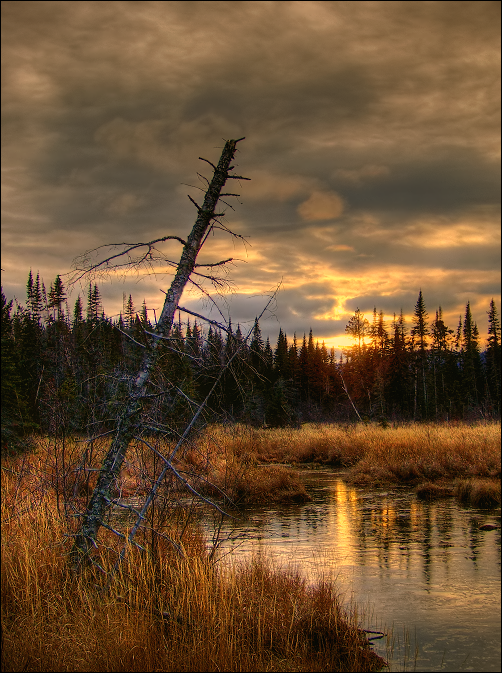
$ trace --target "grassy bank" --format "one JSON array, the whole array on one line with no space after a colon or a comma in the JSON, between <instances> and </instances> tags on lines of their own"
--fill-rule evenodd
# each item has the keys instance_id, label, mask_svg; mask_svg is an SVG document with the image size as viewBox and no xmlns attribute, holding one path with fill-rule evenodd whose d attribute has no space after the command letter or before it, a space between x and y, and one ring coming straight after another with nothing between
<instances>
[{"instance_id":1,"label":"grassy bank","mask_svg":"<svg viewBox=\"0 0 502 673\"><path fill-rule=\"evenodd\" d=\"M308 424L299 429L255 429L244 426L219 427L211 429L211 434L200 440L201 455L225 455L228 460L252 465L282 463L294 465L310 463L346 468L345 479L350 483L363 486L377 486L395 484L433 484L428 494L442 495L455 494L462 500L478 504L489 499L480 495L489 491L492 502L500 502L500 423L484 423L479 425L456 424L417 424L384 428L378 426L361 424L346 426Z\"/></svg>"},{"instance_id":2,"label":"grassy bank","mask_svg":"<svg viewBox=\"0 0 502 673\"><path fill-rule=\"evenodd\" d=\"M153 538L147 530L136 538L148 551L130 550L123 567L104 592L97 589L103 584L101 575L89 574L77 582L66 573L66 557L79 516L93 487L108 443L103 439L87 447L87 469L82 469L82 442L71 440L58 444L39 438L35 453L2 461L2 669L32 671L195 671L199 670L258 671L377 671L385 665L370 648L354 617L341 608L334 583L323 581L311 586L296 572L275 567L263 557L242 564L211 564L201 532L187 521L180 485L172 476L164 484L157 504L146 523L163 527L185 552L182 559L165 538ZM284 465L314 464L344 467L346 480L366 486L401 483L417 486L417 496L427 499L456 495L460 501L491 508L500 502L500 424L460 425L421 425L386 428L363 426L308 425L296 430L259 430L241 426L210 428L182 453L177 467L186 479L201 491L216 497L223 489L235 502L303 502L308 497L297 473ZM113 494L118 497L144 496L164 463L141 442L132 446ZM97 559L106 571L115 560L119 540L102 528ZM172 446L156 443L156 449L166 455ZM131 522L120 521L125 533Z\"/></svg>"},{"instance_id":3,"label":"grassy bank","mask_svg":"<svg viewBox=\"0 0 502 673\"><path fill-rule=\"evenodd\" d=\"M245 564L212 565L208 560L200 532L187 525L180 540L186 554L183 560L162 539L153 553L130 550L126 562L105 591L98 591L95 574L89 574L77 581L67 574L65 554L70 542L67 524L58 512L54 491L47 487L47 471L34 459L21 479L19 459L8 464L2 474L2 566L1 571L2 671L321 671L379 671L385 663L372 651L354 619L341 608L333 583L324 581L309 586L298 573L274 567L268 560L256 558ZM115 556L103 546L98 560L107 569ZM112 545L105 532L100 541Z\"/></svg>"}]
</instances>

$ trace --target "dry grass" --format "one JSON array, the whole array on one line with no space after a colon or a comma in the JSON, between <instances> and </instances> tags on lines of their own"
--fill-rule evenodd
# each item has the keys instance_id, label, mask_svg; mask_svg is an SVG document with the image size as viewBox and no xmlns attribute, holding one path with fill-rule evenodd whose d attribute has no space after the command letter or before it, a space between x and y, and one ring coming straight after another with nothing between
<instances>
[{"instance_id":1,"label":"dry grass","mask_svg":"<svg viewBox=\"0 0 502 673\"><path fill-rule=\"evenodd\" d=\"M198 484L197 487L200 492L217 498L222 491L236 504L240 505L244 504L301 503L309 502L312 498L307 492L299 474L283 466L270 466L250 465L235 457L230 460L220 461L217 467L209 470L207 474L208 482Z\"/></svg>"},{"instance_id":2,"label":"dry grass","mask_svg":"<svg viewBox=\"0 0 502 673\"><path fill-rule=\"evenodd\" d=\"M432 482L426 482L417 486L416 491L417 497L422 500L433 500L446 497L450 497L454 495L454 490L453 486L446 486Z\"/></svg>"},{"instance_id":3,"label":"dry grass","mask_svg":"<svg viewBox=\"0 0 502 673\"><path fill-rule=\"evenodd\" d=\"M471 479L467 480L461 480L456 484L455 491L455 495L460 501L475 507L486 508L490 508L500 506L501 502L501 487L500 480L482 479Z\"/></svg>"},{"instance_id":4,"label":"dry grass","mask_svg":"<svg viewBox=\"0 0 502 673\"><path fill-rule=\"evenodd\" d=\"M373 425L358 424L354 425L308 424L298 429L257 429L242 425L209 427L185 450L179 453L178 467L191 484L199 490L214 497L223 491L237 504L253 504L309 501L309 497L298 474L285 465L311 464L342 467L346 470L345 479L353 484L370 487L393 484L408 484L412 486L428 483L444 486L459 479L479 479L495 483L500 477L500 422L472 425L460 424L416 424L385 428ZM50 453L39 439L39 456L45 455L45 471L58 492L85 500L93 488L101 461L108 444L104 439L94 443L87 461L88 471L74 471L82 460L82 443L66 441L63 467L60 450ZM161 461L142 444L138 443L130 448L127 461L115 486L115 495L126 497L144 495L162 467ZM158 450L166 456L173 447L169 443L152 440ZM175 487L171 479L171 489Z\"/></svg>"},{"instance_id":5,"label":"dry grass","mask_svg":"<svg viewBox=\"0 0 502 673\"><path fill-rule=\"evenodd\" d=\"M371 486L392 483L416 483L448 479L481 477L487 479L500 478L500 423L476 424L418 424L389 428L360 424L348 426L307 424L300 429L259 430L243 426L211 428L211 435L229 456L256 463L284 463L297 464L314 462L320 465L342 466L350 469L346 479L355 484ZM209 446L208 438L202 441Z\"/></svg>"},{"instance_id":6,"label":"dry grass","mask_svg":"<svg viewBox=\"0 0 502 673\"><path fill-rule=\"evenodd\" d=\"M311 586L296 572L275 568L264 559L255 559L243 565L212 565L208 560L200 532L187 525L182 541L187 556L184 561L165 544L158 544L155 556L130 549L126 562L105 591L98 591L96 575L90 572L76 581L66 572L65 553L69 545L67 521L59 514L54 490L46 487L54 477L40 456L21 466L19 459L4 463L2 474L2 671L307 671L375 671L385 664L371 649L354 620L341 609L333 583L323 581ZM112 556L103 546L100 562L109 568ZM105 535L100 542L113 543Z\"/></svg>"}]
</instances>

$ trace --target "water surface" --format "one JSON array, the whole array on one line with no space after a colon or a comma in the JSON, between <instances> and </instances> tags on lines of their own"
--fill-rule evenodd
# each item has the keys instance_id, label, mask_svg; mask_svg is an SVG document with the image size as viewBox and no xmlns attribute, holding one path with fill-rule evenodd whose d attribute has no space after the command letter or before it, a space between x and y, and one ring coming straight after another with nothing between
<instances>
[{"instance_id":1,"label":"water surface","mask_svg":"<svg viewBox=\"0 0 502 673\"><path fill-rule=\"evenodd\" d=\"M500 523L500 509L489 511L461 506L451 498L429 503L419 501L411 489L401 488L368 490L348 486L343 481L339 470L300 470L313 501L304 505L247 507L243 510L238 521L225 524L224 534L232 531L236 539L230 539L221 548L222 555L229 551L237 558L259 550L267 551L281 563L295 563L310 579L321 573L334 573L345 601L358 603L363 627L387 631L388 637L373 644L375 651L389 659L391 671L500 671L500 530L483 531L478 528L484 523ZM418 645L418 657L415 663L415 652Z\"/></svg>"}]
</instances>

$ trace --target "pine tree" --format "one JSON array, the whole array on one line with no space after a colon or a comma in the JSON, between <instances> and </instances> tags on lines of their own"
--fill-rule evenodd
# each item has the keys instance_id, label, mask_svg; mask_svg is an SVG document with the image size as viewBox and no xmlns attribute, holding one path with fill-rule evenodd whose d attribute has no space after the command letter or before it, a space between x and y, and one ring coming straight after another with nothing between
<instances>
[{"instance_id":1,"label":"pine tree","mask_svg":"<svg viewBox=\"0 0 502 673\"><path fill-rule=\"evenodd\" d=\"M420 290L412 319L414 326L411 330L411 348L415 353L414 372L415 376L414 385L414 419L421 418L427 418L429 413L429 400L427 380L427 336L429 335L428 324L428 314L425 307L422 291Z\"/></svg>"},{"instance_id":2,"label":"pine tree","mask_svg":"<svg viewBox=\"0 0 502 673\"><path fill-rule=\"evenodd\" d=\"M381 354L385 354L387 352L389 339L384 319L384 315L382 310L380 310L378 318L377 332L378 346L379 350Z\"/></svg>"},{"instance_id":3,"label":"pine tree","mask_svg":"<svg viewBox=\"0 0 502 673\"><path fill-rule=\"evenodd\" d=\"M148 311L146 301L146 299L144 299L142 305L141 313L140 318L142 326L147 329L151 329L151 325L148 319Z\"/></svg>"},{"instance_id":4,"label":"pine tree","mask_svg":"<svg viewBox=\"0 0 502 673\"><path fill-rule=\"evenodd\" d=\"M488 314L488 346L486 352L486 365L488 388L489 394L494 405L497 413L500 414L501 383L501 328L497 310L492 297Z\"/></svg>"},{"instance_id":5,"label":"pine tree","mask_svg":"<svg viewBox=\"0 0 502 673\"><path fill-rule=\"evenodd\" d=\"M369 327L368 332L371 339L371 345L374 352L378 352L378 323L377 310L376 305L373 310L373 316L372 323Z\"/></svg>"},{"instance_id":6,"label":"pine tree","mask_svg":"<svg viewBox=\"0 0 502 673\"><path fill-rule=\"evenodd\" d=\"M470 408L477 407L480 401L479 397L481 368L481 363L478 340L479 335L477 326L472 317L470 306L470 302L467 302L464 319L462 334L462 346L461 353L463 376L463 382L465 398Z\"/></svg>"},{"instance_id":7,"label":"pine tree","mask_svg":"<svg viewBox=\"0 0 502 673\"><path fill-rule=\"evenodd\" d=\"M268 336L265 345L263 354L264 372L265 377L271 382L273 378L273 367L274 359L269 337Z\"/></svg>"},{"instance_id":8,"label":"pine tree","mask_svg":"<svg viewBox=\"0 0 502 673\"><path fill-rule=\"evenodd\" d=\"M431 323L432 346L432 350L436 352L445 352L449 350L449 342L450 338L454 333L454 331L448 328L445 324L443 318L442 309L440 305L436 313L435 320Z\"/></svg>"},{"instance_id":9,"label":"pine tree","mask_svg":"<svg viewBox=\"0 0 502 673\"><path fill-rule=\"evenodd\" d=\"M293 341L288 351L289 369L291 373L291 378L294 388L298 389L300 379L298 350L296 332L294 334Z\"/></svg>"},{"instance_id":10,"label":"pine tree","mask_svg":"<svg viewBox=\"0 0 502 673\"><path fill-rule=\"evenodd\" d=\"M345 330L346 333L351 335L353 339L357 342L357 351L359 355L364 345L364 338L369 333L370 329L369 321L364 316L364 315L357 307L354 316L350 318Z\"/></svg>"},{"instance_id":11,"label":"pine tree","mask_svg":"<svg viewBox=\"0 0 502 673\"><path fill-rule=\"evenodd\" d=\"M413 349L417 343L419 353L423 356L427 348L427 341L426 337L430 334L427 326L428 322L428 314L425 307L422 291L420 289L413 317L414 326L411 331Z\"/></svg>"},{"instance_id":12,"label":"pine tree","mask_svg":"<svg viewBox=\"0 0 502 673\"><path fill-rule=\"evenodd\" d=\"M440 305L431 324L431 331L432 341L430 355L434 400L435 416L437 420L443 417L448 417L451 413L451 394L454 390L456 383L456 364L457 356L453 348L453 342L454 330L448 328L443 319L442 309Z\"/></svg>"},{"instance_id":13,"label":"pine tree","mask_svg":"<svg viewBox=\"0 0 502 673\"><path fill-rule=\"evenodd\" d=\"M189 332L190 324L187 328L186 339L185 337L187 352L191 354L194 368L198 371L201 365L201 357L203 348L202 343L201 331L196 320L193 327Z\"/></svg>"},{"instance_id":14,"label":"pine tree","mask_svg":"<svg viewBox=\"0 0 502 673\"><path fill-rule=\"evenodd\" d=\"M300 349L298 358L299 374L299 378L301 397L302 401L309 401L310 397L309 385L308 356L308 349L307 344L306 335L304 332L302 344Z\"/></svg>"},{"instance_id":15,"label":"pine tree","mask_svg":"<svg viewBox=\"0 0 502 673\"><path fill-rule=\"evenodd\" d=\"M134 305L131 294L130 294L125 306L124 313L124 317L127 328L132 329L135 321L136 314Z\"/></svg>"},{"instance_id":16,"label":"pine tree","mask_svg":"<svg viewBox=\"0 0 502 673\"><path fill-rule=\"evenodd\" d=\"M462 317L460 314L456 332L455 333L455 338L454 342L455 350L460 353L461 348L462 326Z\"/></svg>"},{"instance_id":17,"label":"pine tree","mask_svg":"<svg viewBox=\"0 0 502 673\"><path fill-rule=\"evenodd\" d=\"M279 378L288 379L290 373L288 353L288 344L286 335L283 332L281 327L280 329L277 344L274 355L274 361L275 379Z\"/></svg>"},{"instance_id":18,"label":"pine tree","mask_svg":"<svg viewBox=\"0 0 502 673\"><path fill-rule=\"evenodd\" d=\"M58 321L61 320L63 313L62 305L66 299L65 289L62 281L59 274L55 278L54 284L51 284L49 293L48 298L48 308L56 309L56 318Z\"/></svg>"},{"instance_id":19,"label":"pine tree","mask_svg":"<svg viewBox=\"0 0 502 673\"><path fill-rule=\"evenodd\" d=\"M42 285L40 279L39 272L34 283L33 280L31 269L30 270L27 286L27 308L33 321L40 326L43 312L45 307L43 298Z\"/></svg>"},{"instance_id":20,"label":"pine tree","mask_svg":"<svg viewBox=\"0 0 502 673\"><path fill-rule=\"evenodd\" d=\"M252 333L250 347L250 359L251 365L255 373L254 380L255 385L260 385L262 378L264 366L263 356L264 352L264 343L262 337L261 331L257 317L255 321Z\"/></svg>"},{"instance_id":21,"label":"pine tree","mask_svg":"<svg viewBox=\"0 0 502 673\"><path fill-rule=\"evenodd\" d=\"M18 371L21 381L20 385L23 397L27 402L29 420L38 424L38 410L39 392L44 370L43 356L44 352L44 331L41 319L42 305L42 297L39 274L34 284L30 273L27 288L27 310L19 308L16 320L17 324L16 333L16 351L18 359Z\"/></svg>"},{"instance_id":22,"label":"pine tree","mask_svg":"<svg viewBox=\"0 0 502 673\"><path fill-rule=\"evenodd\" d=\"M82 301L80 295L79 295L75 303L73 314L73 326L74 328L78 325L83 322L83 310Z\"/></svg>"},{"instance_id":23,"label":"pine tree","mask_svg":"<svg viewBox=\"0 0 502 673\"><path fill-rule=\"evenodd\" d=\"M410 386L412 385L410 374L410 354L407 347L407 332L406 323L402 307L398 318L394 313L393 328L393 336L391 347L389 362L389 381L387 389L387 398L394 413L399 416L407 417L410 413Z\"/></svg>"},{"instance_id":24,"label":"pine tree","mask_svg":"<svg viewBox=\"0 0 502 673\"><path fill-rule=\"evenodd\" d=\"M22 439L26 433L33 429L31 424L28 406L22 387L22 382L19 373L19 364L14 337L12 311L13 301L7 301L2 288L1 293L1 444L2 454L9 452L15 452L23 450L26 446Z\"/></svg>"},{"instance_id":25,"label":"pine tree","mask_svg":"<svg viewBox=\"0 0 502 673\"><path fill-rule=\"evenodd\" d=\"M99 290L96 283L93 288L90 283L89 285L87 307L87 321L94 324L100 319L102 310L101 298Z\"/></svg>"},{"instance_id":26,"label":"pine tree","mask_svg":"<svg viewBox=\"0 0 502 673\"><path fill-rule=\"evenodd\" d=\"M26 288L27 292L27 306L30 308L33 297L33 293L34 285L32 271L30 267Z\"/></svg>"}]
</instances>

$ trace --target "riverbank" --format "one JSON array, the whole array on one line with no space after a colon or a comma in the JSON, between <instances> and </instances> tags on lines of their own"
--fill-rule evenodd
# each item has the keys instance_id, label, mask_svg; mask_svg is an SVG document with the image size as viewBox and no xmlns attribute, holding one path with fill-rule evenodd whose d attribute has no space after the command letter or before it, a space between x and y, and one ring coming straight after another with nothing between
<instances>
[{"instance_id":1,"label":"riverbank","mask_svg":"<svg viewBox=\"0 0 502 673\"><path fill-rule=\"evenodd\" d=\"M166 538L156 538L153 546L148 531L137 539L146 549L145 553L131 548L120 572L105 586L100 571L89 572L76 581L66 571L67 554L71 540L71 516L66 519L47 480L46 463L19 459L4 463L2 474L2 566L1 571L2 671L326 671L380 671L386 662L373 652L355 617L346 612L339 601L334 583L322 580L310 585L296 572L275 567L270 560L258 557L243 563L212 564L201 531L182 518L177 521L177 539L185 558L176 554ZM119 540L102 528L96 559L104 570L111 569Z\"/></svg>"},{"instance_id":2,"label":"riverbank","mask_svg":"<svg viewBox=\"0 0 502 673\"><path fill-rule=\"evenodd\" d=\"M212 427L197 440L197 449L187 453L186 459L193 465L212 465L207 471L208 478L220 487L226 485L238 500L241 493L243 502L259 502L266 492L264 484L267 480L264 467L278 464L344 467L344 478L348 483L361 486L407 485L417 488L421 497L433 498L454 495L460 500L478 506L495 506L500 503L500 422L471 425L462 423L440 424L417 424L389 427L361 424L348 425L308 424L298 429L256 429L241 425ZM274 487L271 479L268 497L273 498L281 490ZM232 492L232 481L240 483L240 487ZM247 472L250 478L239 477Z\"/></svg>"}]
</instances>

